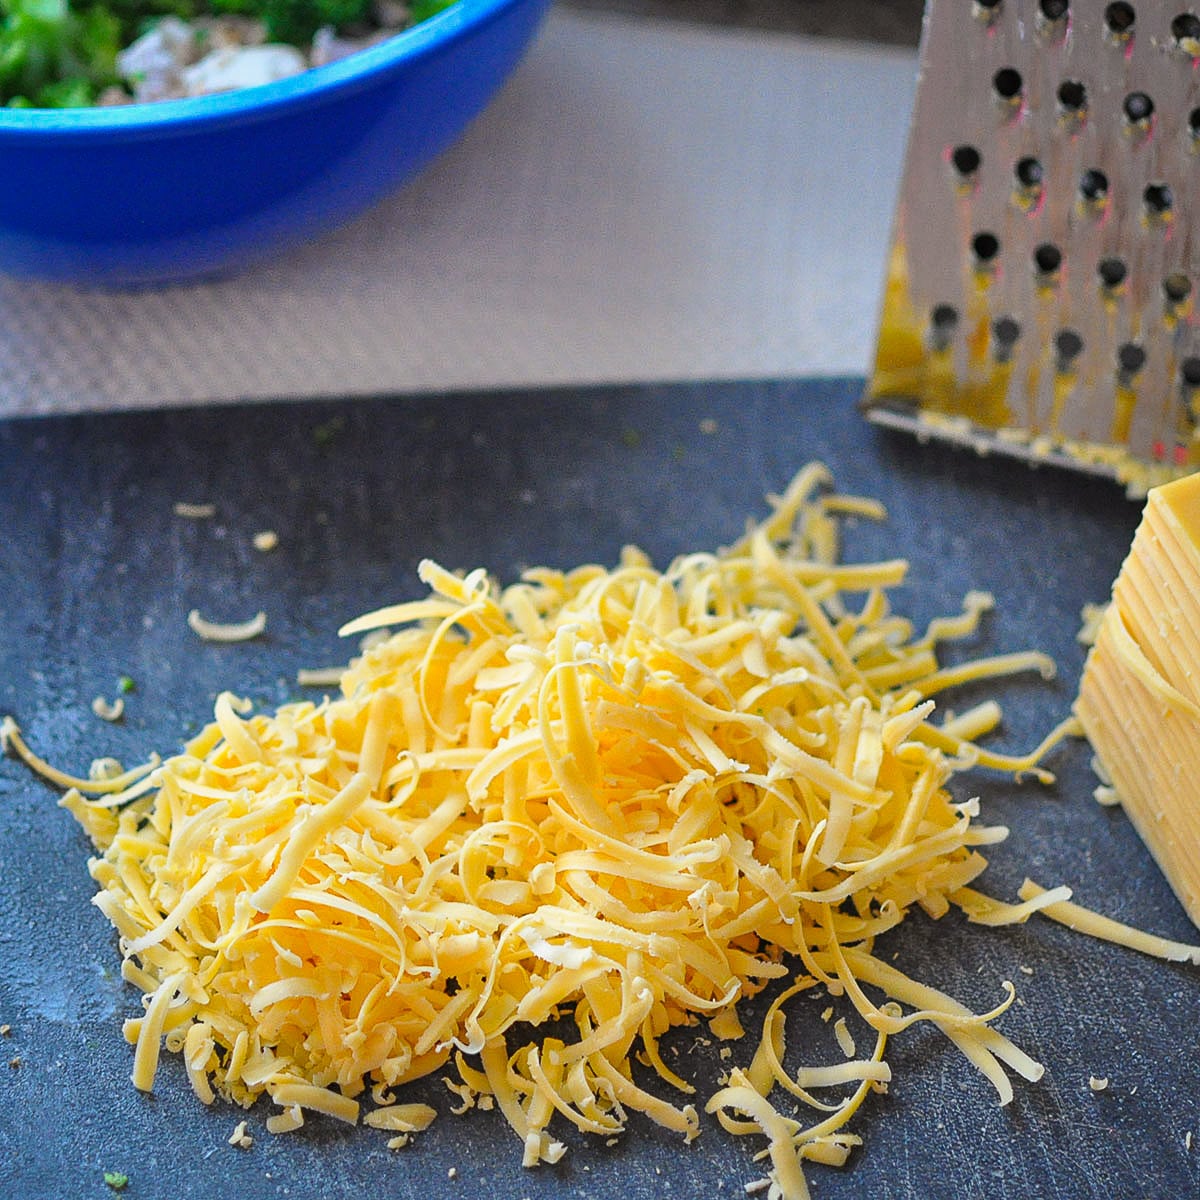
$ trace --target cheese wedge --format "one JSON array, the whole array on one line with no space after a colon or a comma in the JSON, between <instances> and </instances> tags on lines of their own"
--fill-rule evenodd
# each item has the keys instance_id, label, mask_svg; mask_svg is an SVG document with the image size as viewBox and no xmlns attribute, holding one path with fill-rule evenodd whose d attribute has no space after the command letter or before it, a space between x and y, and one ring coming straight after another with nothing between
<instances>
[{"instance_id":1,"label":"cheese wedge","mask_svg":"<svg viewBox=\"0 0 1200 1200\"><path fill-rule=\"evenodd\" d=\"M1191 476L1152 490L1085 667L1075 711L1095 751L1101 769L1192 920L1200 926L1200 792L1196 783L1200 761L1200 553L1200 476Z\"/></svg>"}]
</instances>

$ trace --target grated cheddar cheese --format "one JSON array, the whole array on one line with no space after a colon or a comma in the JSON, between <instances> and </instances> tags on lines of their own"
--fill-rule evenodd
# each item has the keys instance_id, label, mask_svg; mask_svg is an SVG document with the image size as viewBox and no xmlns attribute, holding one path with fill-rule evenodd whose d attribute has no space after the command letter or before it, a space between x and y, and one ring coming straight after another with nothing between
<instances>
[{"instance_id":1,"label":"grated cheddar cheese","mask_svg":"<svg viewBox=\"0 0 1200 1200\"><path fill-rule=\"evenodd\" d=\"M701 1129L697 1104L733 1133L766 1135L771 1196L807 1197L804 1162L842 1165L859 1139L844 1128L869 1094L888 1087L887 1040L918 1020L933 1023L992 1083L1002 1104L1013 1095L1008 1071L1035 1081L1043 1069L992 1026L1014 997L1010 983L993 1011L979 1014L876 957L876 942L917 906L936 919L955 906L987 925L1063 911L1070 890L1032 891L1008 906L971 887L1006 828L978 823L978 802L956 803L946 787L955 769L978 765L1050 779L1039 760L1071 727L1065 723L1029 756L995 754L974 744L1001 720L994 702L935 724L933 695L963 682L1053 665L1041 654L1006 655L947 671L937 661L939 642L971 635L992 599L971 592L960 613L919 632L890 609L887 592L905 578L903 560L849 566L838 561L838 518L884 515L874 502L831 494L826 469L812 464L732 548L680 557L661 573L635 548L615 568L535 569L502 590L481 570L458 576L426 560L419 569L429 595L350 621L343 635L397 628L349 663L337 696L260 713L227 692L217 699L213 722L172 759L99 780L74 778L36 759L8 720L7 742L68 792L62 801L95 841L96 904L119 931L125 978L145 994L145 1012L125 1023L137 1088L152 1088L161 1046L181 1054L197 1097L248 1106L265 1093L279 1107L267 1127L286 1133L314 1112L407 1136L433 1120L423 1105L396 1105L392 1089L447 1068L464 1112L478 1097L504 1114L530 1167L565 1153L551 1120L610 1139L639 1111L690 1141ZM753 1057L706 1099L662 1060L658 1040L670 1029L706 1018L719 1038L741 1036L736 1006L775 980L789 980L769 1007ZM814 986L847 999L874 1035L864 1057L841 1020L839 1062L785 1070L785 1002ZM635 1055L656 1074L670 1100L634 1078ZM810 1122L782 1113L773 1091L815 1113Z\"/></svg>"}]
</instances>

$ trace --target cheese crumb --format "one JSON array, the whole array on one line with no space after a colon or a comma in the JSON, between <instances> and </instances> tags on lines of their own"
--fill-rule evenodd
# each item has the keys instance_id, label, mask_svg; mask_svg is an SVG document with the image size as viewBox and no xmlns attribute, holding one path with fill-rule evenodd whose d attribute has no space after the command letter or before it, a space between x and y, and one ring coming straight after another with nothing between
<instances>
[{"instance_id":1,"label":"cheese crumb","mask_svg":"<svg viewBox=\"0 0 1200 1200\"><path fill-rule=\"evenodd\" d=\"M178 501L173 504L173 514L186 519L199 520L208 519L216 516L216 506L212 503L193 503Z\"/></svg>"},{"instance_id":2,"label":"cheese crumb","mask_svg":"<svg viewBox=\"0 0 1200 1200\"><path fill-rule=\"evenodd\" d=\"M195 608L188 613L187 624L203 640L222 643L232 643L250 640L258 636L265 630L267 619L265 612L260 611L255 616L244 622L232 623L218 623L207 620Z\"/></svg>"},{"instance_id":3,"label":"cheese crumb","mask_svg":"<svg viewBox=\"0 0 1200 1200\"><path fill-rule=\"evenodd\" d=\"M457 1175L457 1168L452 1166L448 1169L447 1174L448 1179L452 1180L456 1179Z\"/></svg>"},{"instance_id":4,"label":"cheese crumb","mask_svg":"<svg viewBox=\"0 0 1200 1200\"><path fill-rule=\"evenodd\" d=\"M124 699L119 696L111 702L104 697L98 695L92 700L91 705L92 712L101 719L110 722L118 722L124 715Z\"/></svg>"},{"instance_id":5,"label":"cheese crumb","mask_svg":"<svg viewBox=\"0 0 1200 1200\"><path fill-rule=\"evenodd\" d=\"M1089 1076L1089 1088L1094 1092L1100 1092L1108 1088L1109 1080L1105 1077Z\"/></svg>"},{"instance_id":6,"label":"cheese crumb","mask_svg":"<svg viewBox=\"0 0 1200 1200\"><path fill-rule=\"evenodd\" d=\"M257 532L252 536L252 542L254 549L262 553L266 553L276 549L279 543L278 533L270 529Z\"/></svg>"},{"instance_id":7,"label":"cheese crumb","mask_svg":"<svg viewBox=\"0 0 1200 1200\"><path fill-rule=\"evenodd\" d=\"M320 687L331 688L339 685L345 670L344 666L330 668L301 668L297 670L296 681L297 685L303 687Z\"/></svg>"},{"instance_id":8,"label":"cheese crumb","mask_svg":"<svg viewBox=\"0 0 1200 1200\"><path fill-rule=\"evenodd\" d=\"M243 1120L238 1122L228 1140L228 1144L235 1147L248 1150L254 1145L254 1139L247 1131L247 1122Z\"/></svg>"},{"instance_id":9,"label":"cheese crumb","mask_svg":"<svg viewBox=\"0 0 1200 1200\"><path fill-rule=\"evenodd\" d=\"M845 1018L838 1018L834 1025L834 1035L840 1047L847 1058L853 1058L856 1052L856 1047L854 1039L848 1028Z\"/></svg>"}]
</instances>

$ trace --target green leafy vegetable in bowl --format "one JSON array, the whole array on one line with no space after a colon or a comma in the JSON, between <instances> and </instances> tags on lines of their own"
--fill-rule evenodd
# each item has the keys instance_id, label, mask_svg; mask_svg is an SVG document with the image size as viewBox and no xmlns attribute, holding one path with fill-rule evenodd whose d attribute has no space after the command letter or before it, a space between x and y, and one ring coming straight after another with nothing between
<instances>
[{"instance_id":1,"label":"green leafy vegetable in bowl","mask_svg":"<svg viewBox=\"0 0 1200 1200\"><path fill-rule=\"evenodd\" d=\"M69 0L0 0L0 103L12 107L65 108L171 98L247 86L307 69L421 22L452 4L454 0L229 0L105 0L72 8Z\"/></svg>"}]
</instances>

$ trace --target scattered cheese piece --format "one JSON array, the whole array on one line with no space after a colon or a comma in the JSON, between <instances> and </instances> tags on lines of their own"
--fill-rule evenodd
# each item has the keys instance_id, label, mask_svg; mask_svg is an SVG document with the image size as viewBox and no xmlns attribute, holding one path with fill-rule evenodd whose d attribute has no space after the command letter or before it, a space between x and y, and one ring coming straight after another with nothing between
<instances>
[{"instance_id":1,"label":"scattered cheese piece","mask_svg":"<svg viewBox=\"0 0 1200 1200\"><path fill-rule=\"evenodd\" d=\"M230 643L250 640L260 635L265 630L267 619L265 612L260 611L252 618L244 622L236 623L214 623L201 616L198 610L194 609L188 613L187 622L192 631L204 640L213 642Z\"/></svg>"},{"instance_id":2,"label":"scattered cheese piece","mask_svg":"<svg viewBox=\"0 0 1200 1200\"><path fill-rule=\"evenodd\" d=\"M120 721L124 713L124 699L119 696L111 702L102 696L97 695L91 702L91 709L96 716L110 722Z\"/></svg>"},{"instance_id":3,"label":"scattered cheese piece","mask_svg":"<svg viewBox=\"0 0 1200 1200\"><path fill-rule=\"evenodd\" d=\"M1094 644L1098 636L1100 627L1104 617L1107 605L1091 603L1084 605L1081 615L1082 624L1077 634L1077 641L1082 645L1090 647Z\"/></svg>"},{"instance_id":4,"label":"scattered cheese piece","mask_svg":"<svg viewBox=\"0 0 1200 1200\"><path fill-rule=\"evenodd\" d=\"M298 668L296 679L297 685L303 687L317 687L322 688L335 687L339 686L345 667L336 667L332 668Z\"/></svg>"},{"instance_id":5,"label":"scattered cheese piece","mask_svg":"<svg viewBox=\"0 0 1200 1200\"><path fill-rule=\"evenodd\" d=\"M279 544L278 534L273 530L268 529L254 533L252 543L255 550L264 553L274 550Z\"/></svg>"},{"instance_id":6,"label":"scattered cheese piece","mask_svg":"<svg viewBox=\"0 0 1200 1200\"><path fill-rule=\"evenodd\" d=\"M844 1018L838 1018L834 1025L834 1036L846 1058L854 1058L856 1051L855 1042Z\"/></svg>"},{"instance_id":7,"label":"scattered cheese piece","mask_svg":"<svg viewBox=\"0 0 1200 1200\"><path fill-rule=\"evenodd\" d=\"M375 1109L365 1115L363 1119L365 1125L381 1130L409 1134L426 1130L436 1117L437 1113L433 1107L422 1103L395 1104Z\"/></svg>"},{"instance_id":8,"label":"scattered cheese piece","mask_svg":"<svg viewBox=\"0 0 1200 1200\"><path fill-rule=\"evenodd\" d=\"M253 1147L254 1138L247 1132L247 1124L244 1120L237 1123L227 1143L232 1146L247 1150Z\"/></svg>"},{"instance_id":9,"label":"scattered cheese piece","mask_svg":"<svg viewBox=\"0 0 1200 1200\"><path fill-rule=\"evenodd\" d=\"M174 515L188 519L199 520L213 518L216 514L216 506L212 503L192 503L180 501L173 504Z\"/></svg>"},{"instance_id":10,"label":"scattered cheese piece","mask_svg":"<svg viewBox=\"0 0 1200 1200\"><path fill-rule=\"evenodd\" d=\"M1101 1092L1107 1088L1109 1082L1106 1077L1089 1076L1089 1088L1094 1092Z\"/></svg>"},{"instance_id":11,"label":"scattered cheese piece","mask_svg":"<svg viewBox=\"0 0 1200 1200\"><path fill-rule=\"evenodd\" d=\"M1044 915L1063 924L1072 929L1106 941L1132 949L1151 956L1174 962L1189 962L1194 965L1200 965L1200 946L1177 942L1153 935L1103 916L1071 901L1060 901L1041 908ZM1044 894L1046 890L1030 880L1025 880L1018 892L1023 899L1033 899Z\"/></svg>"}]
</instances>

